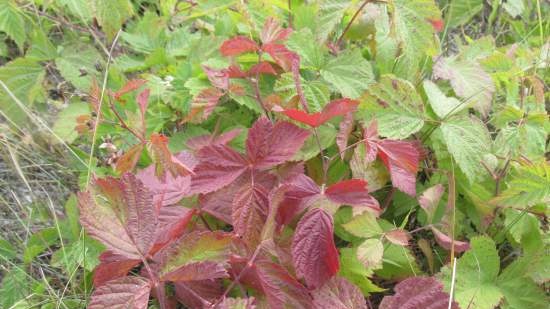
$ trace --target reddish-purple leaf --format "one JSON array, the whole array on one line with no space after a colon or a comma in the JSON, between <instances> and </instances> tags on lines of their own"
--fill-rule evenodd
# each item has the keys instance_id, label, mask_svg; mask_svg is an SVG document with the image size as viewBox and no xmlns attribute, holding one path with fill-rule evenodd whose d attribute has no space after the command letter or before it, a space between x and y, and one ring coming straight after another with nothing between
<instances>
[{"instance_id":1,"label":"reddish-purple leaf","mask_svg":"<svg viewBox=\"0 0 550 309\"><path fill-rule=\"evenodd\" d=\"M199 197L199 201L201 209L202 210L222 221L229 224L232 224L232 214L233 200L235 195L237 191L241 188L243 181L237 180L229 185L217 191L206 194L201 194Z\"/></svg>"},{"instance_id":2,"label":"reddish-purple leaf","mask_svg":"<svg viewBox=\"0 0 550 309\"><path fill-rule=\"evenodd\" d=\"M143 79L132 79L127 82L122 88L113 94L113 98L118 99L123 95L139 88L144 85L147 81Z\"/></svg>"},{"instance_id":3,"label":"reddish-purple leaf","mask_svg":"<svg viewBox=\"0 0 550 309\"><path fill-rule=\"evenodd\" d=\"M224 288L220 279L215 279L211 280L207 280L184 282L174 282L176 298L187 307L193 309L201 309L206 308L223 295Z\"/></svg>"},{"instance_id":4,"label":"reddish-purple leaf","mask_svg":"<svg viewBox=\"0 0 550 309\"><path fill-rule=\"evenodd\" d=\"M81 216L80 221L91 236L99 240L104 244L114 253L124 256L129 259L137 259L146 255L153 244L157 225L157 216L151 194L133 174L124 174L120 180L111 177L95 179L90 192L82 192L79 196L79 205Z\"/></svg>"},{"instance_id":5,"label":"reddish-purple leaf","mask_svg":"<svg viewBox=\"0 0 550 309\"><path fill-rule=\"evenodd\" d=\"M453 239L437 229L433 227L432 226L432 231L435 237L436 242L442 247L447 250L451 250L451 249L454 245L454 250L458 253L463 252L469 249L471 245L467 242L460 241L456 240L453 241Z\"/></svg>"},{"instance_id":6,"label":"reddish-purple leaf","mask_svg":"<svg viewBox=\"0 0 550 309\"><path fill-rule=\"evenodd\" d=\"M249 52L256 52L259 48L256 42L255 42L249 38L242 36L237 36L227 40L223 42L220 48L221 54L225 56L234 56Z\"/></svg>"},{"instance_id":7,"label":"reddish-purple leaf","mask_svg":"<svg viewBox=\"0 0 550 309\"><path fill-rule=\"evenodd\" d=\"M264 116L257 120L249 131L246 143L247 154L250 160L254 165L255 168L269 168L291 159L302 146L309 134L307 130L302 129L288 122L280 121L274 125Z\"/></svg>"},{"instance_id":8,"label":"reddish-purple leaf","mask_svg":"<svg viewBox=\"0 0 550 309\"><path fill-rule=\"evenodd\" d=\"M209 67L205 65L202 66L204 72L206 73L207 77L213 86L220 89L227 90L229 87L229 74L226 69L225 71L224 69L220 70L214 69Z\"/></svg>"},{"instance_id":9,"label":"reddish-purple leaf","mask_svg":"<svg viewBox=\"0 0 550 309\"><path fill-rule=\"evenodd\" d=\"M259 242L263 226L267 217L268 207L268 196L269 192L262 185L255 183L244 184L236 194L233 200L232 219L235 234L242 236L245 242L250 248L254 248Z\"/></svg>"},{"instance_id":10,"label":"reddish-purple leaf","mask_svg":"<svg viewBox=\"0 0 550 309\"><path fill-rule=\"evenodd\" d=\"M161 252L160 263L160 279L164 281L190 281L211 279L227 277L227 273L225 269L229 255L229 251L232 240L231 234L218 231L213 232L207 231L208 232L195 231L184 235L169 247Z\"/></svg>"},{"instance_id":11,"label":"reddish-purple leaf","mask_svg":"<svg viewBox=\"0 0 550 309\"><path fill-rule=\"evenodd\" d=\"M140 277L123 277L108 282L95 290L92 295L87 309L103 309L122 308L143 309L147 309L151 286L151 282L147 279Z\"/></svg>"},{"instance_id":12,"label":"reddish-purple leaf","mask_svg":"<svg viewBox=\"0 0 550 309\"><path fill-rule=\"evenodd\" d=\"M277 75L277 72L270 62L264 61L261 62L251 67L247 75L250 76L254 77L258 75L258 74L262 74Z\"/></svg>"},{"instance_id":13,"label":"reddish-purple leaf","mask_svg":"<svg viewBox=\"0 0 550 309\"><path fill-rule=\"evenodd\" d=\"M267 44L286 40L292 32L292 28L282 28L278 22L272 17L268 17L265 22L262 30L260 34L260 38L263 44Z\"/></svg>"},{"instance_id":14,"label":"reddish-purple leaf","mask_svg":"<svg viewBox=\"0 0 550 309\"><path fill-rule=\"evenodd\" d=\"M299 61L299 56L295 53L289 50L288 50L286 46L281 44L269 43L270 44L265 44L262 48L263 51L269 54L276 63L286 71L291 71L296 65Z\"/></svg>"},{"instance_id":15,"label":"reddish-purple leaf","mask_svg":"<svg viewBox=\"0 0 550 309\"><path fill-rule=\"evenodd\" d=\"M304 278L308 287L314 289L321 286L329 279L337 273L339 269L338 253L333 238L333 221L331 216L323 210L319 208L314 208L307 212L298 223L294 236L291 249L293 261L298 276Z\"/></svg>"},{"instance_id":16,"label":"reddish-purple leaf","mask_svg":"<svg viewBox=\"0 0 550 309\"><path fill-rule=\"evenodd\" d=\"M100 263L94 270L93 282L95 287L97 288L102 285L108 281L118 278L126 276L129 271L136 266L141 263L141 259L127 259L126 257L114 254L110 251L105 251L99 256Z\"/></svg>"},{"instance_id":17,"label":"reddish-purple leaf","mask_svg":"<svg viewBox=\"0 0 550 309\"><path fill-rule=\"evenodd\" d=\"M418 169L420 158L420 151L414 142L406 141L384 140L377 141L378 154L388 169L389 170L393 186L412 196L416 196L416 174Z\"/></svg>"},{"instance_id":18,"label":"reddish-purple leaf","mask_svg":"<svg viewBox=\"0 0 550 309\"><path fill-rule=\"evenodd\" d=\"M324 107L322 111L317 113L309 114L301 110L295 109L291 109L281 111L290 118L299 122L303 123L312 127L317 127L325 123L331 119L337 116L341 116L354 111L359 103L358 101L344 98L345 99L339 99L332 101Z\"/></svg>"},{"instance_id":19,"label":"reddish-purple leaf","mask_svg":"<svg viewBox=\"0 0 550 309\"><path fill-rule=\"evenodd\" d=\"M384 234L387 240L388 240L394 244L403 246L407 246L409 242L410 238L410 236L408 232L402 229L394 229Z\"/></svg>"},{"instance_id":20,"label":"reddish-purple leaf","mask_svg":"<svg viewBox=\"0 0 550 309\"><path fill-rule=\"evenodd\" d=\"M313 292L313 302L314 308L335 309L367 309L366 301L360 289L342 277L334 277L328 281L320 288L314 291Z\"/></svg>"},{"instance_id":21,"label":"reddish-purple leaf","mask_svg":"<svg viewBox=\"0 0 550 309\"><path fill-rule=\"evenodd\" d=\"M206 193L218 190L230 184L242 174L248 167L248 163L245 157L225 145L212 145L202 148L198 153L198 158L200 162L195 169L195 174L192 178L192 193Z\"/></svg>"},{"instance_id":22,"label":"reddish-purple leaf","mask_svg":"<svg viewBox=\"0 0 550 309\"><path fill-rule=\"evenodd\" d=\"M152 159L155 165L155 174L160 177L165 177L166 173L171 173L173 177L181 176L185 176L194 173L191 167L180 161L177 157L173 156L168 147L169 138L163 135L154 133L150 136L149 151L151 154Z\"/></svg>"},{"instance_id":23,"label":"reddish-purple leaf","mask_svg":"<svg viewBox=\"0 0 550 309\"><path fill-rule=\"evenodd\" d=\"M226 298L219 304L214 308L216 309L255 309L257 308L255 304L255 298L253 297L250 297L246 298Z\"/></svg>"},{"instance_id":24,"label":"reddish-purple leaf","mask_svg":"<svg viewBox=\"0 0 550 309\"><path fill-rule=\"evenodd\" d=\"M160 209L158 228L156 232L155 243L151 249L151 255L153 255L168 244L182 236L186 229L188 224L191 220L196 212L195 210L179 206L165 206Z\"/></svg>"},{"instance_id":25,"label":"reddish-purple leaf","mask_svg":"<svg viewBox=\"0 0 550 309\"><path fill-rule=\"evenodd\" d=\"M254 266L254 274L262 290L266 296L270 309L282 309L286 308L301 309L308 309L312 308L311 296L309 295L308 290L286 271L287 270L280 265L264 259L259 259Z\"/></svg>"},{"instance_id":26,"label":"reddish-purple leaf","mask_svg":"<svg viewBox=\"0 0 550 309\"><path fill-rule=\"evenodd\" d=\"M203 90L193 99L192 106L195 111L202 111L202 120L207 119L209 115L213 112L215 108L218 104L220 99L224 94L224 92L216 88L207 88Z\"/></svg>"},{"instance_id":27,"label":"reddish-purple leaf","mask_svg":"<svg viewBox=\"0 0 550 309\"><path fill-rule=\"evenodd\" d=\"M228 131L219 135L203 135L191 138L187 140L187 144L188 148L194 151L197 151L204 147L211 145L225 145L230 142L240 134L242 130L240 128L236 128Z\"/></svg>"},{"instance_id":28,"label":"reddish-purple leaf","mask_svg":"<svg viewBox=\"0 0 550 309\"><path fill-rule=\"evenodd\" d=\"M345 114L344 118L340 124L339 131L336 138L336 143L338 147L341 159L344 159L347 147L349 137L353 130L354 123L353 114L354 113L350 112Z\"/></svg>"},{"instance_id":29,"label":"reddish-purple leaf","mask_svg":"<svg viewBox=\"0 0 550 309\"><path fill-rule=\"evenodd\" d=\"M449 304L449 295L443 291L443 284L433 277L412 277L402 281L394 287L395 293L393 296L385 296L382 301L379 307L381 309L417 309L421 308L432 309L447 309ZM460 309L457 303L453 301L451 305L451 309Z\"/></svg>"},{"instance_id":30,"label":"reddish-purple leaf","mask_svg":"<svg viewBox=\"0 0 550 309\"><path fill-rule=\"evenodd\" d=\"M166 174L164 180L158 178L155 174L155 166L151 165L145 169L139 171L136 176L140 179L146 188L153 193L153 202L156 206L160 203L164 206L172 205L177 203L184 197L190 194L191 180L190 176L179 176L174 177L170 174Z\"/></svg>"},{"instance_id":31,"label":"reddish-purple leaf","mask_svg":"<svg viewBox=\"0 0 550 309\"><path fill-rule=\"evenodd\" d=\"M355 179L345 180L330 186L324 191L327 198L336 203L357 206L364 206L369 207L378 212L380 209L378 201L368 193L367 187L367 183L365 180Z\"/></svg>"},{"instance_id":32,"label":"reddish-purple leaf","mask_svg":"<svg viewBox=\"0 0 550 309\"><path fill-rule=\"evenodd\" d=\"M294 217L305 209L309 205L309 201L313 200L321 194L321 190L312 179L302 173L294 177L288 184L283 201L280 203L276 219L278 224L281 225L289 224Z\"/></svg>"},{"instance_id":33,"label":"reddish-purple leaf","mask_svg":"<svg viewBox=\"0 0 550 309\"><path fill-rule=\"evenodd\" d=\"M367 163L375 160L378 153L378 149L377 144L378 139L377 122L373 121L367 128L363 128L363 136L365 140L365 158Z\"/></svg>"}]
</instances>

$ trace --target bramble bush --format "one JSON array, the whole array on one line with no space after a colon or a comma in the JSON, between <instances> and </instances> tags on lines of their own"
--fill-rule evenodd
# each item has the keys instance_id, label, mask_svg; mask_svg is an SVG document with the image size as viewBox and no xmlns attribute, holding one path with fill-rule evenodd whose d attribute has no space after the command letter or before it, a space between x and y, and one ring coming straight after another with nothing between
<instances>
[{"instance_id":1,"label":"bramble bush","mask_svg":"<svg viewBox=\"0 0 550 309\"><path fill-rule=\"evenodd\" d=\"M49 131L75 172L80 191L68 199L62 218L55 217L55 226L35 232L21 254L8 242L0 239L0 257L7 262L0 295L6 308L253 308L471 308L546 308L549 263L546 219L550 202L550 166L547 160L548 139L547 90L550 46L544 35L550 23L542 18L550 9L540 1L447 1L421 0L359 1L98 1L31 1L27 4L0 0L0 30L7 35L4 56L13 59L0 68L2 115L15 127L42 119L33 111L23 113L18 108L43 110L49 83L62 79L55 89L65 104ZM48 251L46 264L67 276L43 275L34 281L33 264ZM20 22L26 19L34 20L31 26Z\"/></svg>"}]
</instances>

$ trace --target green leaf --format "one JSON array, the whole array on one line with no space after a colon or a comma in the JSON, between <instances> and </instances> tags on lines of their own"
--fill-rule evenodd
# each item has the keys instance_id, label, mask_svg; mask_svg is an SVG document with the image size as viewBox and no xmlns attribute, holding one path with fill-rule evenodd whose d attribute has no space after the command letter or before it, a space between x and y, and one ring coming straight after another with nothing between
<instances>
[{"instance_id":1,"label":"green leaf","mask_svg":"<svg viewBox=\"0 0 550 309\"><path fill-rule=\"evenodd\" d=\"M384 289L377 286L368 278L373 275L372 270L367 269L357 258L357 248L340 248L340 266L339 275L347 279L354 284L360 288L362 292L365 296L369 296L370 293L383 291Z\"/></svg>"},{"instance_id":2,"label":"green leaf","mask_svg":"<svg viewBox=\"0 0 550 309\"><path fill-rule=\"evenodd\" d=\"M301 62L301 66L311 67L312 68L318 70L322 68L324 64L325 60L326 48L321 44L317 43L313 34L310 29L304 29L298 32L293 32L291 36L287 39L287 45L290 50L297 52L300 57Z\"/></svg>"},{"instance_id":3,"label":"green leaf","mask_svg":"<svg viewBox=\"0 0 550 309\"><path fill-rule=\"evenodd\" d=\"M383 75L378 83L371 85L366 94L362 97L364 102L361 107L368 111L374 113L378 123L378 130L380 135L388 138L397 139L403 139L420 130L424 124L424 112L422 100L411 83L405 80L396 77L392 75Z\"/></svg>"},{"instance_id":4,"label":"green leaf","mask_svg":"<svg viewBox=\"0 0 550 309\"><path fill-rule=\"evenodd\" d=\"M15 257L16 255L16 250L11 243L4 239L5 238L0 237L0 260L11 259Z\"/></svg>"},{"instance_id":5,"label":"green leaf","mask_svg":"<svg viewBox=\"0 0 550 309\"><path fill-rule=\"evenodd\" d=\"M308 81L302 78L301 79L303 92L309 107L310 112L319 112L330 100L330 92L329 88L325 82L318 80ZM293 97L297 95L296 88L292 74L293 73L284 73L276 82L274 89L278 94L284 95L284 99L288 101Z\"/></svg>"},{"instance_id":6,"label":"green leaf","mask_svg":"<svg viewBox=\"0 0 550 309\"><path fill-rule=\"evenodd\" d=\"M465 105L474 108L484 115L488 114L491 108L491 104L495 87L491 76L482 69L478 62L473 59L458 60L457 58L442 58L433 65L433 73L435 77L449 80L456 95L465 100Z\"/></svg>"},{"instance_id":7,"label":"green leaf","mask_svg":"<svg viewBox=\"0 0 550 309\"><path fill-rule=\"evenodd\" d=\"M468 22L483 9L483 0L459 0L461 1L450 0L448 6L446 14L446 23L448 27L452 28L466 24Z\"/></svg>"},{"instance_id":8,"label":"green leaf","mask_svg":"<svg viewBox=\"0 0 550 309\"><path fill-rule=\"evenodd\" d=\"M84 44L78 43L64 46L60 56L55 61L57 69L60 71L61 75L78 89L87 92L91 86L91 80L95 78L97 81L101 81L101 76L103 72L97 71L96 64L101 68L103 67L103 61L98 51L89 44Z\"/></svg>"},{"instance_id":9,"label":"green leaf","mask_svg":"<svg viewBox=\"0 0 550 309\"><path fill-rule=\"evenodd\" d=\"M316 156L319 152L319 147L316 140L315 136L311 135L306 140L302 148L296 154L292 160L295 161L306 161ZM329 147L334 144L337 134L337 130L331 125L324 125L317 128L320 143L322 148L325 149Z\"/></svg>"},{"instance_id":10,"label":"green leaf","mask_svg":"<svg viewBox=\"0 0 550 309\"><path fill-rule=\"evenodd\" d=\"M453 97L447 97L439 88L436 84L426 79L423 84L424 88L430 104L432 108L438 117L442 119L457 113L465 108L467 104L464 104L457 99Z\"/></svg>"},{"instance_id":11,"label":"green leaf","mask_svg":"<svg viewBox=\"0 0 550 309\"><path fill-rule=\"evenodd\" d=\"M17 45L22 52L24 43L26 38L25 31L25 20L23 14L17 6L16 3L9 0L0 0L0 31L5 32Z\"/></svg>"},{"instance_id":12,"label":"green leaf","mask_svg":"<svg viewBox=\"0 0 550 309\"><path fill-rule=\"evenodd\" d=\"M57 250L52 256L50 264L54 267L60 267L68 274L72 274L81 266L85 267L86 270L91 271L99 264L99 256L104 246L98 245L96 241L86 240L87 241L78 240Z\"/></svg>"},{"instance_id":13,"label":"green leaf","mask_svg":"<svg viewBox=\"0 0 550 309\"><path fill-rule=\"evenodd\" d=\"M490 149L491 141L486 126L477 118L472 116L470 117L455 117L443 122L440 128L449 152L458 164L460 168L471 183L482 177L486 172L481 162Z\"/></svg>"},{"instance_id":14,"label":"green leaf","mask_svg":"<svg viewBox=\"0 0 550 309\"><path fill-rule=\"evenodd\" d=\"M37 60L27 58L18 58L10 62L0 68L0 79L9 89L24 105L29 106L43 93L42 83L45 75L44 69ZM25 113L21 110L10 96L0 86L0 110L8 116L13 121L20 124L25 118Z\"/></svg>"},{"instance_id":15,"label":"green leaf","mask_svg":"<svg viewBox=\"0 0 550 309\"><path fill-rule=\"evenodd\" d=\"M366 240L358 246L357 251L357 257L360 262L366 267L372 269L376 269L382 267L382 259L384 251L384 247L380 239L373 238Z\"/></svg>"},{"instance_id":16,"label":"green leaf","mask_svg":"<svg viewBox=\"0 0 550 309\"><path fill-rule=\"evenodd\" d=\"M338 23L340 23L347 9L354 1L346 0L325 0L321 1L320 0L318 17L316 20L316 30L315 32L319 42L323 43L327 40L329 36L334 30Z\"/></svg>"},{"instance_id":17,"label":"green leaf","mask_svg":"<svg viewBox=\"0 0 550 309\"><path fill-rule=\"evenodd\" d=\"M503 7L510 16L515 18L516 17L523 14L523 13L525 9L524 1L522 0L506 0L508 1L502 3Z\"/></svg>"},{"instance_id":18,"label":"green leaf","mask_svg":"<svg viewBox=\"0 0 550 309\"><path fill-rule=\"evenodd\" d=\"M56 1L59 5L66 6L70 13L82 20L87 22L88 21L92 18L91 9L89 4L90 4L88 0L56 0Z\"/></svg>"},{"instance_id":19,"label":"green leaf","mask_svg":"<svg viewBox=\"0 0 550 309\"><path fill-rule=\"evenodd\" d=\"M507 309L518 309L541 308L547 307L550 301L547 296L530 278L526 277L526 271L531 266L527 260L518 259L508 266L500 275L496 283L503 295L505 300L502 308ZM549 265L539 265L543 267Z\"/></svg>"},{"instance_id":20,"label":"green leaf","mask_svg":"<svg viewBox=\"0 0 550 309\"><path fill-rule=\"evenodd\" d=\"M324 79L335 87L342 95L344 97L355 99L361 96L363 93L374 80L372 69L370 64L361 54L359 49L355 49L350 52L345 52L339 55L335 58L330 59L327 63L321 70L321 75Z\"/></svg>"},{"instance_id":21,"label":"green leaf","mask_svg":"<svg viewBox=\"0 0 550 309\"><path fill-rule=\"evenodd\" d=\"M32 235L27 242L23 257L23 260L26 264L31 263L34 258L47 249L53 245L57 243L59 235L55 227L46 228Z\"/></svg>"},{"instance_id":22,"label":"green leaf","mask_svg":"<svg viewBox=\"0 0 550 309\"><path fill-rule=\"evenodd\" d=\"M50 41L46 34L40 29L34 29L31 35L31 45L29 50L26 55L26 56L30 58L34 58L38 60L50 60L54 59L57 55L56 49Z\"/></svg>"},{"instance_id":23,"label":"green leaf","mask_svg":"<svg viewBox=\"0 0 550 309\"><path fill-rule=\"evenodd\" d=\"M15 304L26 296L28 292L28 288L27 275L23 269L19 267L15 266L6 271L4 276L0 285L0 303L2 306L2 308L11 308Z\"/></svg>"},{"instance_id":24,"label":"green leaf","mask_svg":"<svg viewBox=\"0 0 550 309\"><path fill-rule=\"evenodd\" d=\"M52 127L53 132L66 142L71 143L75 140L78 135L78 133L75 129L77 122L76 120L78 116L89 113L88 104L83 102L75 102L70 104L57 115L57 119L54 124L53 129Z\"/></svg>"},{"instance_id":25,"label":"green leaf","mask_svg":"<svg viewBox=\"0 0 550 309\"><path fill-rule=\"evenodd\" d=\"M400 279L420 275L421 271L416 261L414 256L408 248L399 245L391 244L386 244L384 251L382 268L374 271L377 275L385 279Z\"/></svg>"},{"instance_id":26,"label":"green leaf","mask_svg":"<svg viewBox=\"0 0 550 309\"><path fill-rule=\"evenodd\" d=\"M342 225L345 230L355 236L366 238L376 237L381 235L383 232L382 228L379 225L375 216L371 213L366 211L361 214L354 217L349 222Z\"/></svg>"},{"instance_id":27,"label":"green leaf","mask_svg":"<svg viewBox=\"0 0 550 309\"><path fill-rule=\"evenodd\" d=\"M496 282L499 271L500 260L493 241L490 237L475 237L470 240L471 248L458 260L456 268L455 290L454 295L456 300L462 308L479 309L492 309L499 304L503 296L502 292L496 287ZM452 267L446 266L442 270L443 281L447 292L450 288L452 275Z\"/></svg>"},{"instance_id":28,"label":"green leaf","mask_svg":"<svg viewBox=\"0 0 550 309\"><path fill-rule=\"evenodd\" d=\"M354 179L362 179L367 180L369 192L376 191L384 186L391 179L387 168L383 164L381 160L377 160L370 162L367 161L365 151L365 147L364 143L360 143L354 150L354 152L349 164Z\"/></svg>"},{"instance_id":29,"label":"green leaf","mask_svg":"<svg viewBox=\"0 0 550 309\"><path fill-rule=\"evenodd\" d=\"M550 164L542 159L541 163L525 164L519 167L513 177L507 185L507 188L498 196L493 199L492 202L503 206L525 207L529 207L539 203L549 205L550 201Z\"/></svg>"},{"instance_id":30,"label":"green leaf","mask_svg":"<svg viewBox=\"0 0 550 309\"><path fill-rule=\"evenodd\" d=\"M108 41L112 41L118 30L120 30L125 21L134 15L134 10L132 4L129 0L92 0L91 5L92 11L102 29L106 33Z\"/></svg>"}]
</instances>

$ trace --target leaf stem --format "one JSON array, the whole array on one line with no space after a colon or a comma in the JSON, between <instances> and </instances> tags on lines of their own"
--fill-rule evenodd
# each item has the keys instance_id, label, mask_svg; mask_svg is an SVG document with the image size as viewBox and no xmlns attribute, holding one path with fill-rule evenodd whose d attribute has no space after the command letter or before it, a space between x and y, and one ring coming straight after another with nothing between
<instances>
[{"instance_id":1,"label":"leaf stem","mask_svg":"<svg viewBox=\"0 0 550 309\"><path fill-rule=\"evenodd\" d=\"M336 46L340 46L340 45L342 42L344 36L350 28L353 23L358 16L359 14L366 5L368 3L372 1L370 0L365 0L352 17L352 18L348 23L343 31L337 41Z\"/></svg>"},{"instance_id":2,"label":"leaf stem","mask_svg":"<svg viewBox=\"0 0 550 309\"><path fill-rule=\"evenodd\" d=\"M128 126L124 120L116 109L112 101L109 98L109 106L118 120L120 125L122 128L127 130L128 131L137 138L143 143L147 142L146 141L144 136L140 134L139 134L134 130Z\"/></svg>"}]
</instances>

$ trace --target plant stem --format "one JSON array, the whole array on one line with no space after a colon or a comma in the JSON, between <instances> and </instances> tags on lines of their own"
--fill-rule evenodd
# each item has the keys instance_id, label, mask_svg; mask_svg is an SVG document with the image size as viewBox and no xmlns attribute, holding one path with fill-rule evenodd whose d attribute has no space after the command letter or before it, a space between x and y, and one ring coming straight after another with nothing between
<instances>
[{"instance_id":1,"label":"plant stem","mask_svg":"<svg viewBox=\"0 0 550 309\"><path fill-rule=\"evenodd\" d=\"M350 28L353 23L358 16L359 14L366 5L368 3L372 1L370 0L365 0L359 8L354 14L352 17L352 18L348 23L343 31L337 41L336 46L340 46L340 45L342 42L343 38L346 33Z\"/></svg>"},{"instance_id":2,"label":"plant stem","mask_svg":"<svg viewBox=\"0 0 550 309\"><path fill-rule=\"evenodd\" d=\"M116 109L113 103L110 100L109 106L118 120L121 127L127 130L128 131L137 138L143 143L145 143L146 142L144 136L138 133L128 126Z\"/></svg>"}]
</instances>

